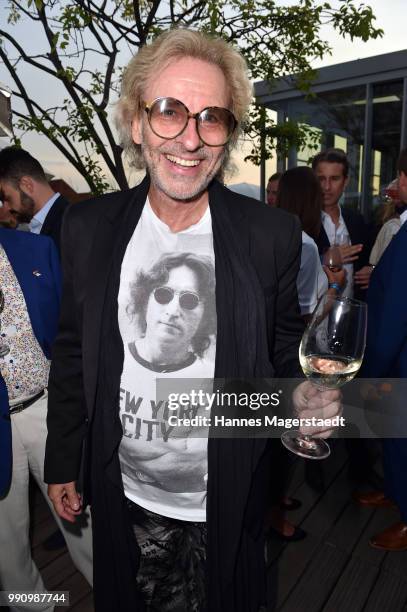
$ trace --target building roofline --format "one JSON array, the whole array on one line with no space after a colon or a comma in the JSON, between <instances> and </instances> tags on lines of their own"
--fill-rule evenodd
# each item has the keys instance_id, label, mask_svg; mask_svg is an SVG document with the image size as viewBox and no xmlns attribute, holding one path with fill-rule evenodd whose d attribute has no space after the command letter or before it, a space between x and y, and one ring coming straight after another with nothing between
<instances>
[{"instance_id":1,"label":"building roofline","mask_svg":"<svg viewBox=\"0 0 407 612\"><path fill-rule=\"evenodd\" d=\"M311 90L316 93L355 85L378 82L407 77L407 49L342 63L316 69L316 77L311 86ZM276 80L273 84L271 89L268 81L261 81L254 84L255 96L258 102L266 105L284 99L304 96L304 92L297 89L295 75L289 75Z\"/></svg>"}]
</instances>

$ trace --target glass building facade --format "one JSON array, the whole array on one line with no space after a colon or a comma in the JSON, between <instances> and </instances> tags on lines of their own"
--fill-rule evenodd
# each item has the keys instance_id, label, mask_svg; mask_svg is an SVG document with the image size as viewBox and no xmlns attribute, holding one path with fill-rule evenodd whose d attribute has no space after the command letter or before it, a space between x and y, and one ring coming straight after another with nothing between
<instances>
[{"instance_id":1,"label":"glass building facade","mask_svg":"<svg viewBox=\"0 0 407 612\"><path fill-rule=\"evenodd\" d=\"M346 151L350 162L351 172L349 184L346 190L344 205L360 210L366 217L370 217L379 201L381 191L397 174L397 160L400 149L407 147L407 51L401 51L319 69L311 90L313 95L307 96L295 87L295 79L291 77L279 79L271 90L268 82L255 83L255 94L258 103L276 112L278 123L293 120L312 127L320 136L320 148L337 147ZM277 169L281 171L299 165L310 165L310 159L319 151L306 147L301 150L292 149L286 158L277 159ZM261 174L264 178L264 167Z\"/></svg>"}]
</instances>

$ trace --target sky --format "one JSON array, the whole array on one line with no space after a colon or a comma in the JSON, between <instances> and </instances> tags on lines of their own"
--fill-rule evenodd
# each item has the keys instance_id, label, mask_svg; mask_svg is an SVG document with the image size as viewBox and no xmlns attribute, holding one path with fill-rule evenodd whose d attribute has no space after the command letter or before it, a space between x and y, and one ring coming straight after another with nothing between
<instances>
[{"instance_id":1,"label":"sky","mask_svg":"<svg viewBox=\"0 0 407 612\"><path fill-rule=\"evenodd\" d=\"M407 0L368 0L364 3L371 6L376 17L376 25L384 30L383 38L364 43L356 40L352 42L348 39L343 39L331 28L326 27L322 34L331 43L333 53L322 60L314 63L315 68L358 59L404 49L407 47L406 26L406 18ZM63 178L77 191L87 190L86 183L71 167L57 150L43 136L29 135L23 138L23 146L40 160L48 172L54 174L56 178ZM241 182L260 183L260 174L258 168L242 162L244 155L244 150L235 155L235 161L239 169L231 181L237 183ZM7 85L12 85L6 72L0 68L0 81ZM267 173L274 171L274 162L270 162L267 167ZM43 84L36 83L32 86L45 88ZM280 0L279 4L287 4L287 1ZM7 143L1 138L2 146ZM338 5L338 1L334 0L334 4Z\"/></svg>"},{"instance_id":2,"label":"sky","mask_svg":"<svg viewBox=\"0 0 407 612\"><path fill-rule=\"evenodd\" d=\"M314 68L326 66L402 50L407 48L406 22L407 14L407 0L366 0L363 4L371 6L376 17L375 26L384 29L383 37L365 43L357 40L351 42L349 38L343 39L331 27L326 27L323 31L323 35L329 42L332 48L332 55L326 57L313 63ZM238 160L239 176L233 178L233 182L247 182L260 185L260 169L250 164L242 163ZM266 163L266 177L276 170L275 160Z\"/></svg>"}]
</instances>

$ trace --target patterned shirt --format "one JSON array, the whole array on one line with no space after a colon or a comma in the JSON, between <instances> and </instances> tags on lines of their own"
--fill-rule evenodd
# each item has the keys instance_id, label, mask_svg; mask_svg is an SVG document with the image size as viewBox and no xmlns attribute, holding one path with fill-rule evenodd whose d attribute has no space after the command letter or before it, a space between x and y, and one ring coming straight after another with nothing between
<instances>
[{"instance_id":1,"label":"patterned shirt","mask_svg":"<svg viewBox=\"0 0 407 612\"><path fill-rule=\"evenodd\" d=\"M0 357L0 370L7 387L10 404L20 402L31 397L46 387L48 383L49 364L34 334L23 293L5 252L0 244L0 282L4 297L4 309L0 316L0 339L11 349L4 357Z\"/></svg>"}]
</instances>

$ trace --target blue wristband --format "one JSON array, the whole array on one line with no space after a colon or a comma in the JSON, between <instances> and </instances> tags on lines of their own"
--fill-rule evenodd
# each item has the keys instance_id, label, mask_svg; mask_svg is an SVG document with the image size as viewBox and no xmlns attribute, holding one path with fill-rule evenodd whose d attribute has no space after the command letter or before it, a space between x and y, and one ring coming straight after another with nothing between
<instances>
[{"instance_id":1,"label":"blue wristband","mask_svg":"<svg viewBox=\"0 0 407 612\"><path fill-rule=\"evenodd\" d=\"M339 283L333 282L334 283L329 283L328 288L330 289L334 289L339 293L341 293L342 289L341 285Z\"/></svg>"}]
</instances>

